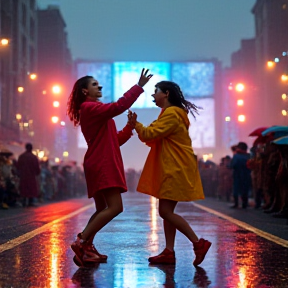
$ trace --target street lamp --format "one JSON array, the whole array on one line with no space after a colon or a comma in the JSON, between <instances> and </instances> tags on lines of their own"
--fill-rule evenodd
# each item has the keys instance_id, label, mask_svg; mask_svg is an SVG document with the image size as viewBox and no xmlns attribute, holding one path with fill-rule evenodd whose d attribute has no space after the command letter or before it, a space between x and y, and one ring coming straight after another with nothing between
<instances>
[{"instance_id":1,"label":"street lamp","mask_svg":"<svg viewBox=\"0 0 288 288\"><path fill-rule=\"evenodd\" d=\"M60 94L61 92L61 87L58 85L54 85L52 88L52 93L55 94Z\"/></svg>"},{"instance_id":2,"label":"street lamp","mask_svg":"<svg viewBox=\"0 0 288 288\"><path fill-rule=\"evenodd\" d=\"M18 92L20 93L24 92L24 87L20 86L18 87L17 88Z\"/></svg>"},{"instance_id":3,"label":"street lamp","mask_svg":"<svg viewBox=\"0 0 288 288\"><path fill-rule=\"evenodd\" d=\"M245 122L246 119L245 115L239 115L238 117L238 121L241 122Z\"/></svg>"},{"instance_id":4,"label":"street lamp","mask_svg":"<svg viewBox=\"0 0 288 288\"><path fill-rule=\"evenodd\" d=\"M58 123L59 119L60 118L56 116L52 116L51 119L52 123L54 123L54 124Z\"/></svg>"},{"instance_id":5,"label":"street lamp","mask_svg":"<svg viewBox=\"0 0 288 288\"><path fill-rule=\"evenodd\" d=\"M53 101L53 107L57 108L57 107L61 106L60 105L59 101Z\"/></svg>"},{"instance_id":6,"label":"street lamp","mask_svg":"<svg viewBox=\"0 0 288 288\"><path fill-rule=\"evenodd\" d=\"M29 76L31 80L35 80L37 78L37 74L33 73L29 75Z\"/></svg>"},{"instance_id":7,"label":"street lamp","mask_svg":"<svg viewBox=\"0 0 288 288\"><path fill-rule=\"evenodd\" d=\"M9 44L9 40L6 38L2 38L0 41L1 44L0 45L3 46L8 46Z\"/></svg>"},{"instance_id":8,"label":"street lamp","mask_svg":"<svg viewBox=\"0 0 288 288\"><path fill-rule=\"evenodd\" d=\"M244 91L245 87L246 86L242 83L237 83L235 87L235 89L237 92L241 92Z\"/></svg>"}]
</instances>

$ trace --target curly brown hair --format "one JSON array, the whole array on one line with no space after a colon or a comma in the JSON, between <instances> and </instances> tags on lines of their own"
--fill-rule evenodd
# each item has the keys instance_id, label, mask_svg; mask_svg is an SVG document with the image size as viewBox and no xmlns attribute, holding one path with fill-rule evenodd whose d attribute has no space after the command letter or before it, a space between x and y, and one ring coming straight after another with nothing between
<instances>
[{"instance_id":1,"label":"curly brown hair","mask_svg":"<svg viewBox=\"0 0 288 288\"><path fill-rule=\"evenodd\" d=\"M78 126L80 123L80 107L82 103L86 100L86 96L83 92L83 89L87 89L89 82L94 77L90 76L84 76L76 81L74 85L71 93L68 99L67 106L67 114L72 122L73 122L74 126Z\"/></svg>"},{"instance_id":2,"label":"curly brown hair","mask_svg":"<svg viewBox=\"0 0 288 288\"><path fill-rule=\"evenodd\" d=\"M184 109L187 113L190 112L196 120L196 117L194 113L199 114L199 109L202 109L202 107L199 107L184 98L184 96L178 84L175 83L171 81L161 81L156 84L155 87L160 89L161 91L165 93L169 91L168 101L174 106Z\"/></svg>"}]
</instances>

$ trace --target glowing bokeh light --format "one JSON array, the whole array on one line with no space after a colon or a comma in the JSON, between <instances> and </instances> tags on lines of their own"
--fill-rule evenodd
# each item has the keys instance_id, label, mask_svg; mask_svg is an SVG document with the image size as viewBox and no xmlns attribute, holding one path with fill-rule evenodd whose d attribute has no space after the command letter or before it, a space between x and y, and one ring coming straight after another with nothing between
<instances>
[{"instance_id":1,"label":"glowing bokeh light","mask_svg":"<svg viewBox=\"0 0 288 288\"><path fill-rule=\"evenodd\" d=\"M17 115L16 113L16 118L17 120L21 120L22 119L22 115L18 113Z\"/></svg>"},{"instance_id":2,"label":"glowing bokeh light","mask_svg":"<svg viewBox=\"0 0 288 288\"><path fill-rule=\"evenodd\" d=\"M63 157L68 157L69 155L70 154L66 151L63 152Z\"/></svg>"},{"instance_id":3,"label":"glowing bokeh light","mask_svg":"<svg viewBox=\"0 0 288 288\"><path fill-rule=\"evenodd\" d=\"M52 93L55 94L60 94L61 92L61 87L58 85L54 85L52 88Z\"/></svg>"},{"instance_id":4,"label":"glowing bokeh light","mask_svg":"<svg viewBox=\"0 0 288 288\"><path fill-rule=\"evenodd\" d=\"M38 76L34 73L31 73L33 74L29 74L31 75L29 76L31 80L35 80L37 77Z\"/></svg>"},{"instance_id":5,"label":"glowing bokeh light","mask_svg":"<svg viewBox=\"0 0 288 288\"><path fill-rule=\"evenodd\" d=\"M51 121L54 123L58 123L59 119L60 118L56 116L52 116L54 117L51 117Z\"/></svg>"},{"instance_id":6,"label":"glowing bokeh light","mask_svg":"<svg viewBox=\"0 0 288 288\"><path fill-rule=\"evenodd\" d=\"M273 61L268 61L267 64L268 69L269 68L273 68L275 66L275 62Z\"/></svg>"},{"instance_id":7,"label":"glowing bokeh light","mask_svg":"<svg viewBox=\"0 0 288 288\"><path fill-rule=\"evenodd\" d=\"M236 83L235 89L237 92L241 92L244 91L245 87L246 86L242 83L238 83L237 85Z\"/></svg>"},{"instance_id":8,"label":"glowing bokeh light","mask_svg":"<svg viewBox=\"0 0 288 288\"><path fill-rule=\"evenodd\" d=\"M237 105L239 106L243 106L244 105L244 101L242 99L238 99L240 100L237 100Z\"/></svg>"},{"instance_id":9,"label":"glowing bokeh light","mask_svg":"<svg viewBox=\"0 0 288 288\"><path fill-rule=\"evenodd\" d=\"M281 80L283 81L287 81L288 79L288 75L284 74L281 76Z\"/></svg>"},{"instance_id":10,"label":"glowing bokeh light","mask_svg":"<svg viewBox=\"0 0 288 288\"><path fill-rule=\"evenodd\" d=\"M238 117L238 121L241 122L245 122L246 119L245 115L239 115Z\"/></svg>"},{"instance_id":11,"label":"glowing bokeh light","mask_svg":"<svg viewBox=\"0 0 288 288\"><path fill-rule=\"evenodd\" d=\"M53 107L57 107L56 108L60 106L60 105L59 101L54 101L53 103Z\"/></svg>"}]
</instances>

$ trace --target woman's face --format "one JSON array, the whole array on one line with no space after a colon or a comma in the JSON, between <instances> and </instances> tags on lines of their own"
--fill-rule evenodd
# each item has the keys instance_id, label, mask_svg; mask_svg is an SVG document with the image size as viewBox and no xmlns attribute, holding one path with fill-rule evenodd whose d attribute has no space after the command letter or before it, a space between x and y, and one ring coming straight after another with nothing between
<instances>
[{"instance_id":1,"label":"woman's face","mask_svg":"<svg viewBox=\"0 0 288 288\"><path fill-rule=\"evenodd\" d=\"M102 97L102 94L101 89L102 91L102 86L100 86L98 81L93 78L91 78L88 84L87 89L84 90L87 91L87 97L93 100L97 100L97 99Z\"/></svg>"},{"instance_id":2,"label":"woman's face","mask_svg":"<svg viewBox=\"0 0 288 288\"><path fill-rule=\"evenodd\" d=\"M168 100L168 94L161 91L161 89L156 87L155 89L155 93L151 95L154 99L153 101L156 105L157 106L161 108L165 108L164 107Z\"/></svg>"}]
</instances>

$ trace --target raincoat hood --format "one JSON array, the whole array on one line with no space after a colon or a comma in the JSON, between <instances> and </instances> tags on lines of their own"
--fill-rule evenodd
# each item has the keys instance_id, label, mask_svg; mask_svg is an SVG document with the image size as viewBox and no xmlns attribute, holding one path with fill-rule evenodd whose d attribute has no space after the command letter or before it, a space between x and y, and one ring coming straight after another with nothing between
<instances>
[{"instance_id":1,"label":"raincoat hood","mask_svg":"<svg viewBox=\"0 0 288 288\"><path fill-rule=\"evenodd\" d=\"M188 113L183 109L175 106L171 106L179 117L183 120L183 122L188 130L188 127L189 129L190 123L188 116ZM171 108L169 107L167 108L165 109L167 109Z\"/></svg>"}]
</instances>

